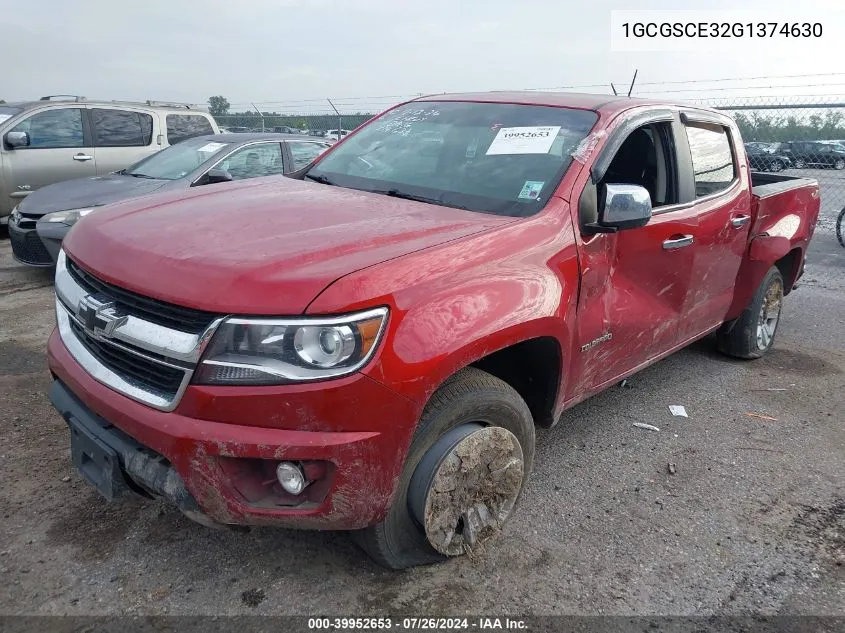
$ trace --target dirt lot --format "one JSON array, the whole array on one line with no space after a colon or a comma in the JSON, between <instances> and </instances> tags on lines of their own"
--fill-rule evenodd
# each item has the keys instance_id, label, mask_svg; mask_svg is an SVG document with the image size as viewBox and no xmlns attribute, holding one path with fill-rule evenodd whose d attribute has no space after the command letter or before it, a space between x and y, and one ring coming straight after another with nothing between
<instances>
[{"instance_id":1,"label":"dirt lot","mask_svg":"<svg viewBox=\"0 0 845 633\"><path fill-rule=\"evenodd\" d=\"M66 425L48 404L44 346L54 320L50 275L14 264L7 239L0 240L0 538L0 613L57 614L465 614L500 612L531 614L845 614L845 269L845 252L826 229L814 243L808 272L799 289L789 297L775 350L763 360L751 363L730 361L716 354L706 340L633 377L628 387L616 387L569 412L555 429L539 432L535 470L521 505L496 546L479 561L457 560L441 565L392 574L373 566L342 534L269 530L215 531L194 524L163 504L143 501L108 506L71 468ZM667 406L685 405L690 418L670 417ZM637 420L661 427L659 433L632 427ZM777 420L746 416L751 411Z\"/></svg>"}]
</instances>

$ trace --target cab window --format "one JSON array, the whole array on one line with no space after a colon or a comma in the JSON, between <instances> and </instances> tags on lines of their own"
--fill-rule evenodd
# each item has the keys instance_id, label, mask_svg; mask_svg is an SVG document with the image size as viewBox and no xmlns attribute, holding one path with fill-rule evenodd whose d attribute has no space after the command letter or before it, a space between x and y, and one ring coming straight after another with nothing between
<instances>
[{"instance_id":1,"label":"cab window","mask_svg":"<svg viewBox=\"0 0 845 633\"><path fill-rule=\"evenodd\" d=\"M696 199L725 191L731 186L736 176L736 170L728 131L723 126L712 124L701 124L697 123L686 125L686 129L694 171L695 189Z\"/></svg>"}]
</instances>

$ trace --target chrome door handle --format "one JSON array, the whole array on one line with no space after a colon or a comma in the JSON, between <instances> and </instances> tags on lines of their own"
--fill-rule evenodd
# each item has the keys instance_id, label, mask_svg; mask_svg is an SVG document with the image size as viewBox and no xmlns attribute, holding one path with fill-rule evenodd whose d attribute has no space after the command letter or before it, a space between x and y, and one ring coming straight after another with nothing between
<instances>
[{"instance_id":1,"label":"chrome door handle","mask_svg":"<svg viewBox=\"0 0 845 633\"><path fill-rule=\"evenodd\" d=\"M731 223L734 228L740 228L745 225L750 221L750 216L746 215L739 215L731 219Z\"/></svg>"},{"instance_id":2,"label":"chrome door handle","mask_svg":"<svg viewBox=\"0 0 845 633\"><path fill-rule=\"evenodd\" d=\"M685 235L680 237L666 240L663 243L663 250L672 250L681 248L692 245L694 241L693 235Z\"/></svg>"},{"instance_id":3,"label":"chrome door handle","mask_svg":"<svg viewBox=\"0 0 845 633\"><path fill-rule=\"evenodd\" d=\"M92 160L95 157L81 153L79 153L73 156L73 160L83 162Z\"/></svg>"}]
</instances>

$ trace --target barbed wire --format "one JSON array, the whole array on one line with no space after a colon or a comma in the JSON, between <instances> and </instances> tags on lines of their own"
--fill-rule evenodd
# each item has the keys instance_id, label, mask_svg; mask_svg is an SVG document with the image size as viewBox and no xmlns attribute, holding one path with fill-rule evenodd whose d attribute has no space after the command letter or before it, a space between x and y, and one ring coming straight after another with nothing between
<instances>
[{"instance_id":1,"label":"barbed wire","mask_svg":"<svg viewBox=\"0 0 845 633\"><path fill-rule=\"evenodd\" d=\"M666 86L711 84L715 83L761 81L792 79L803 79L827 77L845 77L845 72L829 72L827 73L809 73L797 75L767 75L743 77L724 77L708 79L696 79L637 82L634 94L675 94L689 92L721 91L753 89L780 89L806 87L841 86L845 83L782 84L763 86L710 87L675 90L637 90L643 86ZM352 102L359 102L371 105L380 103L391 104L416 98L426 94L438 94L439 90L404 94L365 96L329 97L335 104L352 107L361 104ZM253 106L301 106L305 104L324 104L327 110L331 110L326 97L313 97L315 98L241 102L230 103L230 107L249 108ZM610 86L610 82L587 84L573 84L550 87L528 88L521 88L518 90L535 91L576 90L600 88L605 90ZM628 85L630 79L612 82L618 86Z\"/></svg>"}]
</instances>

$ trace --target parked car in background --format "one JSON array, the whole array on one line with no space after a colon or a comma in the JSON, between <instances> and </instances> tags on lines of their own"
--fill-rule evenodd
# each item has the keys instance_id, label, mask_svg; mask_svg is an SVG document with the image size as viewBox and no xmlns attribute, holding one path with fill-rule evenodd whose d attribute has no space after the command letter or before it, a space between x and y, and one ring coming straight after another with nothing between
<instances>
[{"instance_id":1,"label":"parked car in background","mask_svg":"<svg viewBox=\"0 0 845 633\"><path fill-rule=\"evenodd\" d=\"M287 126L273 126L272 131L276 133L291 134L300 134L299 130L295 128Z\"/></svg>"},{"instance_id":2,"label":"parked car in background","mask_svg":"<svg viewBox=\"0 0 845 633\"><path fill-rule=\"evenodd\" d=\"M150 101L143 103L88 100L82 97L58 100L53 97L43 97L40 101L0 104L0 221L5 223L11 210L27 196L45 186L65 180L106 174L123 168L174 143L200 135L217 133L219 128L212 116L194 106Z\"/></svg>"},{"instance_id":3,"label":"parked car in background","mask_svg":"<svg viewBox=\"0 0 845 633\"><path fill-rule=\"evenodd\" d=\"M499 92L432 96L397 106L372 121L293 177L126 202L110 213L94 213L70 233L56 267L56 328L49 340L50 400L71 427L69 453L81 474L109 500L138 491L165 499L199 522L356 531L357 542L381 565L399 568L483 552L511 514L532 471L536 426L552 426L565 410L712 332L722 352L743 359L760 358L773 347L783 304L800 276L820 208L816 180L748 171L737 122L714 109L603 95ZM566 465L546 450L544 472L566 472Z\"/></svg>"},{"instance_id":4,"label":"parked car in background","mask_svg":"<svg viewBox=\"0 0 845 633\"><path fill-rule=\"evenodd\" d=\"M256 177L287 173L305 167L330 146L328 142L319 142L309 137L272 134L257 135L221 134L196 137L169 147L125 169L112 174L57 183L43 188L23 200L14 211L9 222L9 231L14 257L20 262L34 266L54 266L63 238L78 220L103 205L151 194Z\"/></svg>"},{"instance_id":5,"label":"parked car in background","mask_svg":"<svg viewBox=\"0 0 845 633\"><path fill-rule=\"evenodd\" d=\"M763 146L769 144L755 143L746 143L746 152L752 169L761 171L778 172L786 168L792 168L792 161L790 157L785 154L777 153L773 148L764 148Z\"/></svg>"},{"instance_id":6,"label":"parked car in background","mask_svg":"<svg viewBox=\"0 0 845 633\"><path fill-rule=\"evenodd\" d=\"M823 141L801 141L799 142L791 142L782 144L781 151L790 157L796 168L813 167L831 167L838 170L845 170L845 147L835 142Z\"/></svg>"},{"instance_id":7,"label":"parked car in background","mask_svg":"<svg viewBox=\"0 0 845 633\"><path fill-rule=\"evenodd\" d=\"M348 130L342 129L339 133L337 129L333 130L328 130L324 135L325 138L331 139L337 141L349 134L351 132Z\"/></svg>"}]
</instances>

